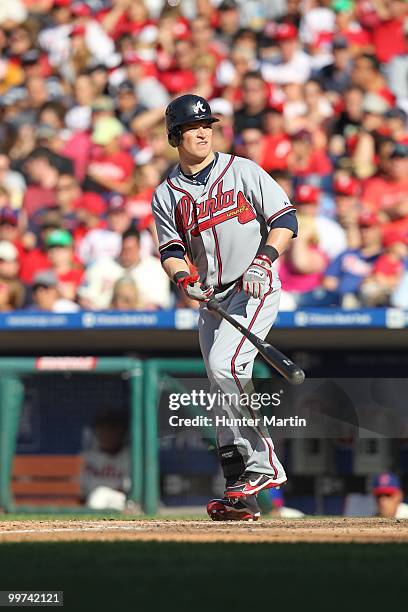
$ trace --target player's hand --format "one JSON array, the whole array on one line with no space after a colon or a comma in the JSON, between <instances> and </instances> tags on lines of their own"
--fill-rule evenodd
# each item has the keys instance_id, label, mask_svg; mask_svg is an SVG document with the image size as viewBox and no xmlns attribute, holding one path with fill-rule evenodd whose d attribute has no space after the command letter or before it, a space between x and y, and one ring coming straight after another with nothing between
<instances>
[{"instance_id":1,"label":"player's hand","mask_svg":"<svg viewBox=\"0 0 408 612\"><path fill-rule=\"evenodd\" d=\"M191 274L182 277L177 280L177 286L190 298L199 301L208 301L212 296L214 291L212 286L206 288L200 281L198 274Z\"/></svg>"},{"instance_id":2,"label":"player's hand","mask_svg":"<svg viewBox=\"0 0 408 612\"><path fill-rule=\"evenodd\" d=\"M242 287L243 291L252 297L262 299L267 292L272 288L272 260L267 256L262 254L255 257L252 263L243 275L242 282Z\"/></svg>"}]
</instances>

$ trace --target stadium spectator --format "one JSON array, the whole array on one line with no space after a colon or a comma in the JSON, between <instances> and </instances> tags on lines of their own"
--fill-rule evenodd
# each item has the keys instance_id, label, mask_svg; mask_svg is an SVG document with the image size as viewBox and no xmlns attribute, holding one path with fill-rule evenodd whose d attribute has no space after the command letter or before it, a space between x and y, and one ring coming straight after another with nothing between
<instances>
[{"instance_id":1,"label":"stadium spectator","mask_svg":"<svg viewBox=\"0 0 408 612\"><path fill-rule=\"evenodd\" d=\"M22 308L24 301L24 288L21 282L15 279L3 278L0 277L0 312L6 312Z\"/></svg>"},{"instance_id":2,"label":"stadium spectator","mask_svg":"<svg viewBox=\"0 0 408 612\"><path fill-rule=\"evenodd\" d=\"M133 179L134 179L132 188L126 200L126 209L129 215L137 222L139 230L152 227L152 221L151 200L155 187L160 179L160 175L158 169L153 160L145 161L141 158L134 171Z\"/></svg>"},{"instance_id":3,"label":"stadium spectator","mask_svg":"<svg viewBox=\"0 0 408 612\"><path fill-rule=\"evenodd\" d=\"M87 299L92 303L94 309L104 309L108 308L112 300L113 287L116 281L124 276L129 276L134 280L138 290L142 304L145 309L165 308L170 306L170 290L168 278L162 270L159 260L152 256L141 257L140 234L135 230L131 229L123 234L121 251L117 260L110 258L101 259L87 269L85 276L85 287Z\"/></svg>"},{"instance_id":4,"label":"stadium spectator","mask_svg":"<svg viewBox=\"0 0 408 612\"><path fill-rule=\"evenodd\" d=\"M361 234L361 247L347 249L333 260L326 269L325 276L322 283L324 288L336 295L336 304L340 305L345 308L352 308L361 306L358 296L361 284L372 272L374 265L382 251L382 234L377 216L373 213L363 213L360 217L359 222Z\"/></svg>"},{"instance_id":5,"label":"stadium spectator","mask_svg":"<svg viewBox=\"0 0 408 612\"><path fill-rule=\"evenodd\" d=\"M10 200L10 204L16 208L20 208L22 204L24 193L26 188L26 184L23 175L19 172L14 171L11 169L10 158L4 153L0 155L0 185L7 190Z\"/></svg>"},{"instance_id":6,"label":"stadium spectator","mask_svg":"<svg viewBox=\"0 0 408 612\"><path fill-rule=\"evenodd\" d=\"M66 230L61 229L57 229L48 234L45 240L45 245L50 265L50 269L54 272L58 282L58 289L61 297L68 300L75 301L77 290L82 280L83 274L83 269L81 264L76 260L74 256L72 235Z\"/></svg>"},{"instance_id":7,"label":"stadium spectator","mask_svg":"<svg viewBox=\"0 0 408 612\"><path fill-rule=\"evenodd\" d=\"M124 194L129 192L131 185L131 177L134 166L134 162L130 154L121 148L120 137L124 134L125 128L119 120L113 117L100 118L96 121L92 135L92 143L97 146L92 150L87 171L87 179L85 183L87 190L105 194L116 192Z\"/></svg>"},{"instance_id":8,"label":"stadium spectator","mask_svg":"<svg viewBox=\"0 0 408 612\"><path fill-rule=\"evenodd\" d=\"M8 241L14 244L17 248L22 247L20 240L20 233L18 225L18 212L10 207L6 206L6 207L0 209L0 241Z\"/></svg>"},{"instance_id":9,"label":"stadium spectator","mask_svg":"<svg viewBox=\"0 0 408 612\"><path fill-rule=\"evenodd\" d=\"M67 223L71 220L75 219L75 211L78 201L81 196L81 188L77 179L72 174L60 174L57 181L56 190L55 203L62 216L66 219Z\"/></svg>"},{"instance_id":10,"label":"stadium spectator","mask_svg":"<svg viewBox=\"0 0 408 612\"><path fill-rule=\"evenodd\" d=\"M312 66L312 61L311 56L305 53L299 46L297 29L293 24L283 23L278 25L275 36L275 38L279 46L279 57L277 61L269 62L263 62L262 67L262 75L265 80L270 83L280 84L295 83L305 83L311 74Z\"/></svg>"},{"instance_id":11,"label":"stadium spectator","mask_svg":"<svg viewBox=\"0 0 408 612\"><path fill-rule=\"evenodd\" d=\"M372 493L375 498L377 509L376 515L383 518L408 518L408 504L403 503L404 496L400 480L396 474L390 473L383 473L376 476L373 481L372 488Z\"/></svg>"},{"instance_id":12,"label":"stadium spectator","mask_svg":"<svg viewBox=\"0 0 408 612\"><path fill-rule=\"evenodd\" d=\"M243 79L242 86L242 105L240 109L235 112L234 121L234 129L239 134L246 128L262 129L266 107L267 107L268 92L261 74L258 72L247 72Z\"/></svg>"},{"instance_id":13,"label":"stadium spectator","mask_svg":"<svg viewBox=\"0 0 408 612\"><path fill-rule=\"evenodd\" d=\"M390 296L400 283L403 275L408 254L407 239L406 235L397 232L391 233L385 235L383 241L385 252L379 256L374 265L372 273L368 278L363 281L360 290L361 299L364 306L384 306L389 305Z\"/></svg>"},{"instance_id":14,"label":"stadium spectator","mask_svg":"<svg viewBox=\"0 0 408 612\"><path fill-rule=\"evenodd\" d=\"M204 16L198 16L191 21L191 39L198 57L210 53L218 63L222 56L218 49L216 44L213 40L213 31L209 19Z\"/></svg>"},{"instance_id":15,"label":"stadium spectator","mask_svg":"<svg viewBox=\"0 0 408 612\"><path fill-rule=\"evenodd\" d=\"M336 92L336 94L343 94L346 89L350 86L351 80L351 70L352 64L350 51L347 39L341 36L337 36L332 40L333 61L319 69L316 73L315 77L325 91L332 92Z\"/></svg>"},{"instance_id":16,"label":"stadium spectator","mask_svg":"<svg viewBox=\"0 0 408 612\"><path fill-rule=\"evenodd\" d=\"M291 138L292 147L287 159L288 164L288 168L292 175L299 180L306 181L307 179L321 181L322 177L330 175L332 171L332 165L324 149L316 139L316 135L305 129L301 129L293 134Z\"/></svg>"},{"instance_id":17,"label":"stadium spectator","mask_svg":"<svg viewBox=\"0 0 408 612\"><path fill-rule=\"evenodd\" d=\"M399 105L404 108L405 111L408 111L408 55L406 50L402 53L394 56L390 62L386 66L387 76L387 80L391 90L396 97ZM408 22L406 19L403 26L405 45L406 48L408 45Z\"/></svg>"},{"instance_id":18,"label":"stadium spectator","mask_svg":"<svg viewBox=\"0 0 408 612\"><path fill-rule=\"evenodd\" d=\"M332 5L335 12L335 27L337 34L345 38L349 46L351 52L354 56L358 56L365 52L371 51L371 43L370 36L366 29L362 27L357 18L356 9L354 0L335 0Z\"/></svg>"},{"instance_id":19,"label":"stadium spectator","mask_svg":"<svg viewBox=\"0 0 408 612\"><path fill-rule=\"evenodd\" d=\"M297 238L291 242L290 249L280 258L279 267L279 273L284 291L292 294L295 300L302 294L310 292L319 287L321 283L323 275L328 263L328 257L319 245L319 240L317 222L316 218L300 214L297 215L299 227L299 234Z\"/></svg>"},{"instance_id":20,"label":"stadium spectator","mask_svg":"<svg viewBox=\"0 0 408 612\"><path fill-rule=\"evenodd\" d=\"M311 185L303 184L296 188L294 197L294 201L297 207L299 215L309 217L315 219L315 229L317 233L318 243L319 247L329 260L333 259L343 251L344 251L347 245L346 235L344 229L334 220L324 216L319 213L319 201L321 194L319 189Z\"/></svg>"},{"instance_id":21,"label":"stadium spectator","mask_svg":"<svg viewBox=\"0 0 408 612\"><path fill-rule=\"evenodd\" d=\"M136 284L132 278L128 277L124 277L115 282L113 289L112 301L110 307L115 310L122 310L126 311L131 310L141 310L142 303L140 299Z\"/></svg>"},{"instance_id":22,"label":"stadium spectator","mask_svg":"<svg viewBox=\"0 0 408 612\"><path fill-rule=\"evenodd\" d=\"M53 231L61 228L61 217L57 210L51 208L44 211L40 211L38 218L38 228L36 234L27 231L24 235L24 252L21 259L20 279L26 284L30 284L35 274L40 271L49 268L50 263L45 245L46 237Z\"/></svg>"},{"instance_id":23,"label":"stadium spectator","mask_svg":"<svg viewBox=\"0 0 408 612\"><path fill-rule=\"evenodd\" d=\"M394 107L387 111L384 117L386 121L386 129L389 134L389 136L394 142L403 144L408 145L408 136L407 125L408 115L404 110L400 108Z\"/></svg>"},{"instance_id":24,"label":"stadium spectator","mask_svg":"<svg viewBox=\"0 0 408 612\"><path fill-rule=\"evenodd\" d=\"M8 152L10 163L17 171L27 173L27 168L25 171L23 165L36 146L36 134L35 127L24 119L17 119L11 115L8 119L10 126L11 135ZM7 119L7 114L5 118Z\"/></svg>"},{"instance_id":25,"label":"stadium spectator","mask_svg":"<svg viewBox=\"0 0 408 612\"><path fill-rule=\"evenodd\" d=\"M387 84L386 78L381 72L379 63L376 57L370 54L362 54L355 58L352 73L352 83L363 89L367 93L373 93L383 97L388 103L393 104L394 100L394 97Z\"/></svg>"},{"instance_id":26,"label":"stadium spectator","mask_svg":"<svg viewBox=\"0 0 408 612\"><path fill-rule=\"evenodd\" d=\"M389 158L384 159L382 163L381 171L365 182L362 199L363 204L366 208L379 214L384 225L384 231L393 230L406 231L408 227L408 176L407 172L408 162L408 145L395 144L392 148Z\"/></svg>"},{"instance_id":27,"label":"stadium spectator","mask_svg":"<svg viewBox=\"0 0 408 612\"><path fill-rule=\"evenodd\" d=\"M31 288L31 295L32 301L27 309L31 311L62 312L75 312L79 310L79 306L73 301L62 297L59 292L58 288L59 284L57 277L52 270L46 270L35 274Z\"/></svg>"},{"instance_id":28,"label":"stadium spectator","mask_svg":"<svg viewBox=\"0 0 408 612\"><path fill-rule=\"evenodd\" d=\"M196 80L193 69L195 58L195 51L192 44L192 41L187 38L182 38L174 41L174 51L173 60L167 69L162 71L160 75L160 81L171 95L180 95L193 90L196 85Z\"/></svg>"},{"instance_id":29,"label":"stadium spectator","mask_svg":"<svg viewBox=\"0 0 408 612\"><path fill-rule=\"evenodd\" d=\"M305 106L303 119L299 118L299 126L312 131L317 131L324 126L323 125L333 114L332 106L327 98L319 81L311 79L305 83L303 89Z\"/></svg>"},{"instance_id":30,"label":"stadium spectator","mask_svg":"<svg viewBox=\"0 0 408 612\"><path fill-rule=\"evenodd\" d=\"M266 170L270 170L267 158L267 143L264 138L262 130L255 128L246 128L240 133L241 146L236 147L238 153L247 158L250 159L258 164Z\"/></svg>"},{"instance_id":31,"label":"stadium spectator","mask_svg":"<svg viewBox=\"0 0 408 612\"><path fill-rule=\"evenodd\" d=\"M347 244L349 248L358 248L360 245L360 240L359 217L361 212L360 193L360 184L358 180L345 173L338 173L335 177L333 183L333 189L335 196L335 217L346 233Z\"/></svg>"},{"instance_id":32,"label":"stadium spectator","mask_svg":"<svg viewBox=\"0 0 408 612\"><path fill-rule=\"evenodd\" d=\"M60 173L57 167L54 155L44 147L34 149L24 166L28 178L29 184L24 196L23 207L29 216L32 216L38 209L51 206L55 203L56 193L56 188Z\"/></svg>"},{"instance_id":33,"label":"stadium spectator","mask_svg":"<svg viewBox=\"0 0 408 612\"><path fill-rule=\"evenodd\" d=\"M115 259L119 256L121 248L122 234L130 228L132 220L127 211L123 197L119 195L115 195L111 199L107 208L107 224L97 223L95 227L91 228L82 239L78 246L78 253L81 261L87 266L107 257ZM99 213L94 217L99 219ZM105 205L102 209L105 210Z\"/></svg>"},{"instance_id":34,"label":"stadium spectator","mask_svg":"<svg viewBox=\"0 0 408 612\"><path fill-rule=\"evenodd\" d=\"M376 0L375 4L377 21L372 26L371 38L377 59L382 63L388 63L396 56L406 53L408 49L405 41L403 28L404 24L404 17L406 17L406 3L402 0Z\"/></svg>"},{"instance_id":35,"label":"stadium spectator","mask_svg":"<svg viewBox=\"0 0 408 612\"><path fill-rule=\"evenodd\" d=\"M240 15L238 3L234 0L222 0L218 8L218 26L215 38L221 53L227 54L235 37L239 31L241 26L240 19Z\"/></svg>"},{"instance_id":36,"label":"stadium spectator","mask_svg":"<svg viewBox=\"0 0 408 612\"><path fill-rule=\"evenodd\" d=\"M3 239L0 243L0 276L4 279L14 280L18 280L20 266L18 256L19 255L18 250L15 245L11 242Z\"/></svg>"},{"instance_id":37,"label":"stadium spectator","mask_svg":"<svg viewBox=\"0 0 408 612\"><path fill-rule=\"evenodd\" d=\"M106 203L100 194L91 191L81 192L81 195L70 204L74 207L72 215L66 215L64 221L65 226L73 225L73 234L77 249L80 249L81 242L88 233L97 228L105 227L104 215L106 211Z\"/></svg>"},{"instance_id":38,"label":"stadium spectator","mask_svg":"<svg viewBox=\"0 0 408 612\"><path fill-rule=\"evenodd\" d=\"M123 80L118 86L116 92L116 115L122 125L129 131L131 128L132 122L135 117L146 109L138 103L134 85L130 80Z\"/></svg>"},{"instance_id":39,"label":"stadium spectator","mask_svg":"<svg viewBox=\"0 0 408 612\"><path fill-rule=\"evenodd\" d=\"M362 107L363 113L360 129L356 135L352 157L352 161L355 174L360 178L365 179L376 173L376 156L378 155L381 142L384 138L384 118L389 108L389 104L380 94L368 93L364 95Z\"/></svg>"},{"instance_id":40,"label":"stadium spectator","mask_svg":"<svg viewBox=\"0 0 408 612\"><path fill-rule=\"evenodd\" d=\"M351 154L355 148L356 136L360 128L363 114L363 110L362 106L364 93L360 87L354 86L350 86L344 93L344 107L331 122L329 132L331 136L330 147L333 151L333 144L337 145L335 153L337 157L345 157Z\"/></svg>"},{"instance_id":41,"label":"stadium spectator","mask_svg":"<svg viewBox=\"0 0 408 612\"><path fill-rule=\"evenodd\" d=\"M288 159L291 149L291 144L289 139L286 134L278 131L278 127L281 120L281 115L272 111L268 111L265 115L265 124L268 123L271 130L275 130L275 133L264 135L263 131L257 128L245 128L240 135L240 145L236 145L237 153L254 161L267 171L272 173L272 177L274 170L286 169L288 164ZM273 119L270 119L271 115L273 118L278 117L276 121L276 129L273 123Z\"/></svg>"},{"instance_id":42,"label":"stadium spectator","mask_svg":"<svg viewBox=\"0 0 408 612\"><path fill-rule=\"evenodd\" d=\"M266 109L264 119L265 140L266 160L265 166L273 173L277 171L286 170L288 162L288 157L291 150L291 144L290 139L285 130L285 122L282 110L282 105L277 105Z\"/></svg>"},{"instance_id":43,"label":"stadium spectator","mask_svg":"<svg viewBox=\"0 0 408 612\"><path fill-rule=\"evenodd\" d=\"M68 111L65 118L65 121L67 128L73 131L79 131L88 130L91 126L92 103L95 98L96 90L93 82L90 76L85 73L78 74L73 87L73 95L74 103Z\"/></svg>"},{"instance_id":44,"label":"stadium spectator","mask_svg":"<svg viewBox=\"0 0 408 612\"><path fill-rule=\"evenodd\" d=\"M138 100L141 106L148 110L160 108L165 108L170 100L169 93L162 83L157 79L148 62L144 59L142 54L132 50L123 55L126 72L126 80L132 83Z\"/></svg>"}]
</instances>

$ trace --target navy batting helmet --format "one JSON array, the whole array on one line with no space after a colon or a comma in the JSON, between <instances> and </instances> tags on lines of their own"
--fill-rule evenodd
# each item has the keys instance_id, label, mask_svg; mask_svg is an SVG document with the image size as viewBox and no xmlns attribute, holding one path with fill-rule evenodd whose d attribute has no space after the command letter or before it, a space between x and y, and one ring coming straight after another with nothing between
<instances>
[{"instance_id":1,"label":"navy batting helmet","mask_svg":"<svg viewBox=\"0 0 408 612\"><path fill-rule=\"evenodd\" d=\"M187 94L179 97L174 100L167 106L165 114L166 120L166 125L168 140L172 147L176 147L180 145L182 136L181 126L190 123L204 120L212 123L219 120L212 115L209 103L203 98L199 96L191 94Z\"/></svg>"}]
</instances>

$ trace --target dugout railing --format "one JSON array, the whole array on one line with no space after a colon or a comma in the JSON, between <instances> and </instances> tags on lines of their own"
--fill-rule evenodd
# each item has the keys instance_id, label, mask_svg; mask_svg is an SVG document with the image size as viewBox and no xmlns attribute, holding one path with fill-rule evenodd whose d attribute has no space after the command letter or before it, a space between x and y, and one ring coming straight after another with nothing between
<instances>
[{"instance_id":1,"label":"dugout railing","mask_svg":"<svg viewBox=\"0 0 408 612\"><path fill-rule=\"evenodd\" d=\"M144 468L143 453L143 363L140 359L117 357L40 357L36 358L0 358L0 507L7 512L16 511L11 488L12 468L15 455L19 423L24 397L24 375L43 375L53 373L74 373L85 377L90 375L101 376L108 374L120 374L126 377L129 383L129 401L131 453L131 489L128 498L137 504L143 504L143 474ZM72 511L72 508L41 506L41 512L52 511ZM18 506L19 511L38 511L38 507L26 506Z\"/></svg>"}]
</instances>

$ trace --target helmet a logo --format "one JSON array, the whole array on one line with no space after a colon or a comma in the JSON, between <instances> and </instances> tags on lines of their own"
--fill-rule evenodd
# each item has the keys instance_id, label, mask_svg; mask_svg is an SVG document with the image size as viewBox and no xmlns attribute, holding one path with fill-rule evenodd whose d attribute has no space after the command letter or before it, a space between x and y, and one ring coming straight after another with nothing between
<instances>
[{"instance_id":1,"label":"helmet a logo","mask_svg":"<svg viewBox=\"0 0 408 612\"><path fill-rule=\"evenodd\" d=\"M193 110L195 114L196 114L200 113L198 112L205 113L205 108L202 103L200 99L193 107Z\"/></svg>"}]
</instances>

